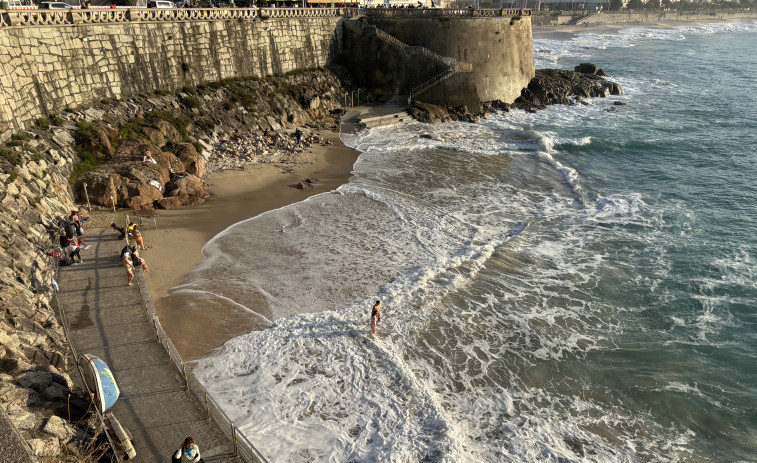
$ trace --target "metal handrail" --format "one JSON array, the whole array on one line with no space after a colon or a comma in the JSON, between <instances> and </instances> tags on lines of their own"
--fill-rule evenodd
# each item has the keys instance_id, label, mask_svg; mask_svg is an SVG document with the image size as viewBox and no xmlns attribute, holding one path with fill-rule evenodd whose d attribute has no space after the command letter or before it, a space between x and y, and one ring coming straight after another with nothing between
<instances>
[{"instance_id":1,"label":"metal handrail","mask_svg":"<svg viewBox=\"0 0 757 463\"><path fill-rule=\"evenodd\" d=\"M71 340L70 330L67 316L60 303L59 294L59 290L53 285L50 286L53 291L53 295L60 319L60 323L67 341L68 347L72 354L80 377L90 399L94 396L94 392L90 390L84 375L80 362L80 357ZM95 406L95 411L113 452L118 462L124 461L122 458L117 446L109 432L107 432L103 413ZM52 266L54 275L59 277L59 258L51 256ZM56 248L57 244L55 238L52 238L52 246Z\"/></svg>"},{"instance_id":2,"label":"metal handrail","mask_svg":"<svg viewBox=\"0 0 757 463\"><path fill-rule=\"evenodd\" d=\"M209 418L213 418L219 427L233 442L236 456L241 456L248 461L256 463L268 463L268 461L252 443L245 437L234 423L210 395L191 370L187 368L187 364L182 358L175 346L161 325L145 280L141 267L137 267L137 282L144 307L148 315L152 320L158 341L164 346L172 362L184 379L188 389L194 393L205 407ZM125 219L128 225L129 215L125 213Z\"/></svg>"}]
</instances>

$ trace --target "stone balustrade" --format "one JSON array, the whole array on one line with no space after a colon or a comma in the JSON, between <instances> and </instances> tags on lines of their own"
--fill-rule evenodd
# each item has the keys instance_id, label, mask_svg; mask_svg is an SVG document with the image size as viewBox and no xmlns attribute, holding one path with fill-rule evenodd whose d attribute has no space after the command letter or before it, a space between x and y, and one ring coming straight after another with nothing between
<instances>
[{"instance_id":1,"label":"stone balustrade","mask_svg":"<svg viewBox=\"0 0 757 463\"><path fill-rule=\"evenodd\" d=\"M364 14L369 17L394 18L461 18L484 17L500 17L531 16L531 9L526 9L515 8L509 9L474 9L470 8L448 9L430 8L432 9L420 8L371 8L363 10Z\"/></svg>"},{"instance_id":2,"label":"stone balustrade","mask_svg":"<svg viewBox=\"0 0 757 463\"><path fill-rule=\"evenodd\" d=\"M117 8L113 9L51 10L0 10L0 27L16 27L97 24L140 22L174 22L197 21L239 20L247 20L275 18L304 18L337 17L342 15L342 10L335 8L166 8Z\"/></svg>"}]
</instances>

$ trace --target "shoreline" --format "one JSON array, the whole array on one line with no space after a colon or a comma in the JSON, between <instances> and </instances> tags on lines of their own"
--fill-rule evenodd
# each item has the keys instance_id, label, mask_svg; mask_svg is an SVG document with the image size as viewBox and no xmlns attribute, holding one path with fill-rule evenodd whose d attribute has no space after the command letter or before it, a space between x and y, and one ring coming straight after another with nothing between
<instances>
[{"instance_id":1,"label":"shoreline","mask_svg":"<svg viewBox=\"0 0 757 463\"><path fill-rule=\"evenodd\" d=\"M142 231L149 250L142 252L151 269L145 276L161 324L179 352L185 360L195 360L203 357L229 340L253 330L263 328L256 318L245 312L221 309L222 313L205 313L181 307L170 301L170 290L182 283L184 275L204 259L201 250L207 242L230 226L268 211L277 209L303 200L313 195L333 190L348 181L354 164L360 153L344 145L336 132L323 130L324 139L331 141L332 145L314 145L296 158L247 164L243 170L229 170L214 172L207 177L212 197L200 205L156 212L155 217L159 219L157 231L147 223ZM707 23L738 23L755 20L747 17L722 19L667 20L619 23L596 23L580 25L533 26L533 37L567 40L583 32L617 33L621 30L638 27L669 29L677 26ZM293 187L306 178L318 179L316 186L304 192ZM189 342L181 333L193 333Z\"/></svg>"},{"instance_id":2,"label":"shoreline","mask_svg":"<svg viewBox=\"0 0 757 463\"><path fill-rule=\"evenodd\" d=\"M566 25L532 26L532 33L533 37L561 40L569 40L578 35L585 32L600 33L617 33L622 30L640 27L658 29L671 29L680 26L688 26L700 24L731 23L740 24L757 21L757 17L748 15L740 15L731 17L698 17L690 19L672 19L668 18L657 20L652 19L622 22L595 22L578 25Z\"/></svg>"},{"instance_id":3,"label":"shoreline","mask_svg":"<svg viewBox=\"0 0 757 463\"><path fill-rule=\"evenodd\" d=\"M170 302L170 289L181 284L185 274L204 259L201 251L205 244L228 227L266 212L299 202L311 196L334 190L348 181L359 152L344 145L336 131L321 131L326 144L313 145L294 157L278 161L247 164L243 170L228 170L211 173L206 179L210 185L211 197L200 205L156 212L157 230L148 222L143 225L143 236L148 249L141 253L150 267L150 271L144 274L161 324L184 360L191 360L203 357L229 340L256 328L255 319L245 312L201 313L194 311L190 313ZM316 179L317 183L307 190L296 189L296 185L307 178ZM192 333L190 343L181 333Z\"/></svg>"}]
</instances>

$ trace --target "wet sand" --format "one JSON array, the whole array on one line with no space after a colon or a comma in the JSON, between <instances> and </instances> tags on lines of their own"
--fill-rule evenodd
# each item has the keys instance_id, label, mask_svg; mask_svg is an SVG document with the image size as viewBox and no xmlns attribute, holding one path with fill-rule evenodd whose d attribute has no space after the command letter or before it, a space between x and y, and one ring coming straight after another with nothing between
<instances>
[{"instance_id":1,"label":"wet sand","mask_svg":"<svg viewBox=\"0 0 757 463\"><path fill-rule=\"evenodd\" d=\"M224 308L204 311L188 310L171 300L170 289L180 284L183 275L203 259L201 249L211 239L229 226L262 213L301 201L312 195L330 191L347 182L359 153L343 145L336 132L323 132L324 139L332 141L333 145L314 145L294 161L249 165L242 171L229 171L214 173L207 178L212 196L203 204L193 207L156 212L158 230L146 221L143 234L148 249L141 253L151 269L145 275L161 324L185 360L201 358L230 339L260 327L259 322L248 313ZM314 187L306 191L297 189L296 184L308 178L318 180Z\"/></svg>"}]
</instances>

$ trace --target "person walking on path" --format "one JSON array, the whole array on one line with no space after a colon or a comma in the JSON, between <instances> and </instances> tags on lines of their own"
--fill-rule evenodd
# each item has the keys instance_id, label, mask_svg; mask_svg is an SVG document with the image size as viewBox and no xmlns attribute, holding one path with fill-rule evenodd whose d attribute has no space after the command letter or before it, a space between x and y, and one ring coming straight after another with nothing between
<instances>
[{"instance_id":1,"label":"person walking on path","mask_svg":"<svg viewBox=\"0 0 757 463\"><path fill-rule=\"evenodd\" d=\"M127 230L130 236L134 241L137 247L137 250L146 250L143 239L142 235L138 228L138 225L133 223L128 224Z\"/></svg>"},{"instance_id":2,"label":"person walking on path","mask_svg":"<svg viewBox=\"0 0 757 463\"><path fill-rule=\"evenodd\" d=\"M126 270L128 279L127 284L129 286L133 286L132 282L135 276L134 269L131 258L131 253L128 251L126 251L121 253L121 260L122 264Z\"/></svg>"},{"instance_id":3,"label":"person walking on path","mask_svg":"<svg viewBox=\"0 0 757 463\"><path fill-rule=\"evenodd\" d=\"M184 441L180 449L175 452L173 456L173 462L190 463L205 463L200 454L199 448L192 437L187 437Z\"/></svg>"},{"instance_id":4,"label":"person walking on path","mask_svg":"<svg viewBox=\"0 0 757 463\"><path fill-rule=\"evenodd\" d=\"M371 320L370 324L372 333L375 334L376 332L376 327L377 323L381 321L380 308L381 301L377 300L374 305L371 312Z\"/></svg>"}]
</instances>

